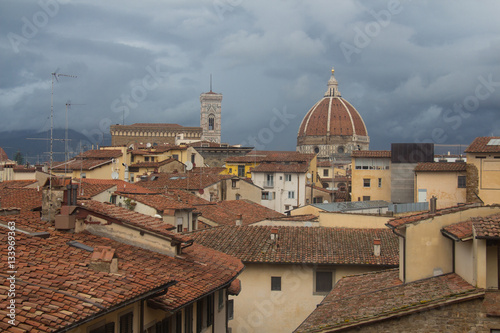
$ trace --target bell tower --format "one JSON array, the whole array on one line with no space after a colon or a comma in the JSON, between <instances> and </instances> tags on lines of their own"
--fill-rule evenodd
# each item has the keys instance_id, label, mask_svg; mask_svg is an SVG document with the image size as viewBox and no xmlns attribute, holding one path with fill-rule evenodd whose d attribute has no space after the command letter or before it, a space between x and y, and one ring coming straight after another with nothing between
<instances>
[{"instance_id":1,"label":"bell tower","mask_svg":"<svg viewBox=\"0 0 500 333\"><path fill-rule=\"evenodd\" d=\"M212 80L210 76L210 91L206 93L202 93L200 96L201 110L200 122L200 126L202 129L202 138L200 139L217 143L221 143L221 108L222 94L216 93L212 91Z\"/></svg>"}]
</instances>

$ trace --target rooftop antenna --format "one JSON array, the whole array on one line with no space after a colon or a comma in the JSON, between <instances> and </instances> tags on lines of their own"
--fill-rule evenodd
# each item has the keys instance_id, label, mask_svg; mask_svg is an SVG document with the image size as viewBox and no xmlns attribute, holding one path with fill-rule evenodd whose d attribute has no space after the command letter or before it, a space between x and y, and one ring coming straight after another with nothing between
<instances>
[{"instance_id":1,"label":"rooftop antenna","mask_svg":"<svg viewBox=\"0 0 500 333\"><path fill-rule=\"evenodd\" d=\"M65 138L65 169L64 173L66 176L67 168L67 164L69 160L68 141L68 110L71 109L71 105L86 105L84 104L75 104L68 100L69 101L65 104L66 106L66 119Z\"/></svg>"},{"instance_id":2,"label":"rooftop antenna","mask_svg":"<svg viewBox=\"0 0 500 333\"><path fill-rule=\"evenodd\" d=\"M51 114L50 118L51 122L50 137L50 155L49 161L50 159L49 166L49 201L48 220L51 221L51 217L52 191L52 175L53 153L53 104L54 82L54 78L58 83L58 77L62 76L67 77L77 78L77 76L57 73L58 69L55 72L51 73L52 77L51 94Z\"/></svg>"},{"instance_id":3,"label":"rooftop antenna","mask_svg":"<svg viewBox=\"0 0 500 333\"><path fill-rule=\"evenodd\" d=\"M212 92L212 74L210 74L210 92Z\"/></svg>"}]
</instances>

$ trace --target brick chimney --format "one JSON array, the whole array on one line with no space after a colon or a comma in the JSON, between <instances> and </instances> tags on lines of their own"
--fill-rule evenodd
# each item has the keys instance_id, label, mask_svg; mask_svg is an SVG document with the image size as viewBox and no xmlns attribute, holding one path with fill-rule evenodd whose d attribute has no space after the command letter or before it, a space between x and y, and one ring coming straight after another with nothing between
<instances>
[{"instance_id":1,"label":"brick chimney","mask_svg":"<svg viewBox=\"0 0 500 333\"><path fill-rule=\"evenodd\" d=\"M271 240L277 240L278 238L278 233L279 229L276 227L272 227L271 232L271 236L270 234Z\"/></svg>"},{"instance_id":2,"label":"brick chimney","mask_svg":"<svg viewBox=\"0 0 500 333\"><path fill-rule=\"evenodd\" d=\"M242 224L242 214L238 214L235 222L236 226L241 226Z\"/></svg>"},{"instance_id":3,"label":"brick chimney","mask_svg":"<svg viewBox=\"0 0 500 333\"><path fill-rule=\"evenodd\" d=\"M437 205L437 197L433 196L432 196L430 200L430 213L432 214L436 213Z\"/></svg>"},{"instance_id":4,"label":"brick chimney","mask_svg":"<svg viewBox=\"0 0 500 333\"><path fill-rule=\"evenodd\" d=\"M95 270L110 273L114 273L118 272L118 260L115 255L115 249L108 246L96 246L92 254L90 263L89 267Z\"/></svg>"},{"instance_id":5,"label":"brick chimney","mask_svg":"<svg viewBox=\"0 0 500 333\"><path fill-rule=\"evenodd\" d=\"M374 239L373 243L374 249L373 247L374 252L374 256L380 256L381 250L381 240L379 239Z\"/></svg>"}]
</instances>

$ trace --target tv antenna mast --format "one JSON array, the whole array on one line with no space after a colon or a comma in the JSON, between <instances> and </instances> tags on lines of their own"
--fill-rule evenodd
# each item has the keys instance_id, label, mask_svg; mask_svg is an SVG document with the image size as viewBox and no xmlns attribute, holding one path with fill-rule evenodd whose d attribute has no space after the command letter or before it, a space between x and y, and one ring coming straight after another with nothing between
<instances>
[{"instance_id":1,"label":"tv antenna mast","mask_svg":"<svg viewBox=\"0 0 500 333\"><path fill-rule=\"evenodd\" d=\"M48 217L49 223L51 219L52 193L52 176L53 154L53 128L54 124L53 117L54 114L53 109L54 82L54 80L59 81L57 77L69 77L76 78L78 76L58 73L57 74L58 68L55 72L51 73L52 82L51 87L51 114L50 119L51 123L50 136L50 154L49 161L50 159L49 166L49 198Z\"/></svg>"},{"instance_id":2,"label":"tv antenna mast","mask_svg":"<svg viewBox=\"0 0 500 333\"><path fill-rule=\"evenodd\" d=\"M65 138L65 171L64 173L66 176L66 172L67 164L69 160L68 141L68 110L72 109L71 108L71 105L86 105L84 104L79 104L71 103L71 101L69 99L68 102L64 105L66 105L66 119Z\"/></svg>"}]
</instances>

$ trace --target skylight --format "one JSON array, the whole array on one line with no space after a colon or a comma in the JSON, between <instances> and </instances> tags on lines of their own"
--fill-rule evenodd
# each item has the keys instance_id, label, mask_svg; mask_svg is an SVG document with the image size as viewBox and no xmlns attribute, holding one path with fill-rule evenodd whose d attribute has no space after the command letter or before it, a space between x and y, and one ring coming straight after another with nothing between
<instances>
[{"instance_id":1,"label":"skylight","mask_svg":"<svg viewBox=\"0 0 500 333\"><path fill-rule=\"evenodd\" d=\"M492 139L486 144L489 146L496 146L500 145L500 139Z\"/></svg>"}]
</instances>

